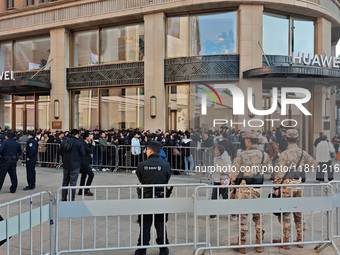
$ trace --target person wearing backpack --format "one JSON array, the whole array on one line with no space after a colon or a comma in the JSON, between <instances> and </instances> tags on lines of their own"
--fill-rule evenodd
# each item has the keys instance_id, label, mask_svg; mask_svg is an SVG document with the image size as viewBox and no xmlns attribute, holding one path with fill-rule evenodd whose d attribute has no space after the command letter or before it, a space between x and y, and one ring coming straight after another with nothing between
<instances>
[{"instance_id":1,"label":"person wearing backpack","mask_svg":"<svg viewBox=\"0 0 340 255\"><path fill-rule=\"evenodd\" d=\"M63 164L63 179L62 186L76 186L80 170L81 160L86 154L85 150L84 143L78 139L79 137L79 132L76 128L71 131L71 136L62 143L60 151L62 156ZM68 190L63 188L62 193L62 201L67 201ZM71 201L75 201L75 196L76 190L72 189Z\"/></svg>"}]
</instances>

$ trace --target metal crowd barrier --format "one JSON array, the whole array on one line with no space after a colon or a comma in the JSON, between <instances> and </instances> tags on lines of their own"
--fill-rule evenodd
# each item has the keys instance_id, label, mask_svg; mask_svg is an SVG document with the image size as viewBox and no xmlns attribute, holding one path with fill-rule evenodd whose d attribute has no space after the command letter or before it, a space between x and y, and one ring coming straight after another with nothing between
<instances>
[{"instance_id":1,"label":"metal crowd barrier","mask_svg":"<svg viewBox=\"0 0 340 255\"><path fill-rule=\"evenodd\" d=\"M260 185L260 190L258 185L236 186L210 186L203 184L133 185L61 187L56 195L55 236L53 238L53 195L46 191L9 202L0 205L0 215L6 220L0 221L0 239L7 242L0 247L0 254L21 254L25 252L32 254L57 254L114 251L130 249L190 246L195 248L195 255L202 251L219 249L269 247L285 245L291 245L291 253L298 253L297 245L317 244L315 250L319 252L331 245L336 253L340 254L333 240L339 237L339 218L338 211L340 195L339 188L340 181L334 181L328 184L306 184ZM170 244L155 244L156 231L151 227L150 245L137 246L139 234L138 215L151 215L153 223L160 214L165 224L167 221L163 214L168 214L167 233ZM74 201L60 201L60 193L64 190L92 188L94 197L85 196L84 192ZM237 215L239 219L243 218L247 225L246 242L241 242L241 229L245 226L239 221L232 221L231 215ZM306 222L306 229L301 229L302 241L297 241L296 227L292 222L300 224ZM251 220L259 222L257 232L265 231L264 238L256 242L254 225ZM274 243L273 239L282 239L284 231L291 231L288 242ZM272 198L273 187L279 186L284 197ZM172 186L172 196L156 198L162 190L164 192ZM225 200L218 196L212 201L211 194L215 190L216 194L224 193ZM140 197L149 188L151 198ZM290 216L290 224L282 225L278 220L282 222ZM236 198L231 199L232 188L236 188ZM250 199L239 199L242 194L247 194ZM140 225L144 225L144 217L140 217ZM216 214L216 221L211 219ZM294 215L301 218L294 219ZM277 212L278 216L272 215ZM55 247L53 251L53 240Z\"/></svg>"},{"instance_id":2,"label":"metal crowd barrier","mask_svg":"<svg viewBox=\"0 0 340 255\"><path fill-rule=\"evenodd\" d=\"M315 248L318 252L331 244L335 252L339 253L333 241L332 217L333 203L333 190L331 184L290 184L280 185L260 185L260 189L259 193L252 188L258 187L253 185L241 186L207 186L197 187L195 191L195 255L204 250L239 248L263 247L285 245L318 244ZM296 241L297 234L293 227L293 222L301 224L305 221L307 221L306 229L301 228L303 238L301 242ZM246 229L239 219L236 223L230 220L232 215L237 215L238 219L243 218L247 225L246 242L241 242L241 228ZM218 196L216 200L212 200L210 195L213 189L216 189L218 195L221 191L228 192L229 196L227 201ZM286 193L285 197L275 198L272 197L273 188L278 186ZM209 215L217 215L217 220L213 222L207 220L205 229L201 230L199 222L202 222L202 218L206 217L210 219ZM259 243L254 237L255 231L252 222L252 218L259 223ZM290 237L288 242L282 243L284 231L289 231L290 227ZM240 187L236 189L236 199L230 199L231 189L236 187ZM279 224L279 217L282 223L285 217L290 217L291 224ZM241 189L244 194L249 194L249 199L238 199L241 195ZM301 192L301 197L294 196L298 188ZM273 243L274 238L281 239L281 243ZM261 233L265 229L264 239L261 241ZM296 213L300 213L301 221L293 216L300 216ZM272 214L278 212L278 217ZM261 198L256 198L258 193ZM203 191L204 195L200 195ZM233 231L234 227L237 231Z\"/></svg>"},{"instance_id":3,"label":"metal crowd barrier","mask_svg":"<svg viewBox=\"0 0 340 255\"><path fill-rule=\"evenodd\" d=\"M55 254L60 254L77 252L81 253L95 251L107 251L131 249L146 248L184 246L194 246L194 233L192 227L194 223L193 212L193 200L192 195L196 187L205 184L175 184L171 185L130 185L108 186L91 186L91 190L94 194L93 198L82 195L78 201L60 201L60 194L62 190L83 189L87 187L63 187L59 189L56 197ZM139 225L136 223L138 215L152 215L152 221L154 221L157 214L161 214L165 224L166 220L163 214L168 214L170 224L166 224L167 234L171 244L159 245L155 243L155 238L156 234L154 228L151 228L150 245L141 246L137 246L137 242L139 235ZM156 197L156 188L164 190L173 186L172 195L168 198L144 198L139 199L136 188L139 188L142 195L146 189L150 189L152 197ZM144 217L141 217L140 225L144 226Z\"/></svg>"},{"instance_id":4,"label":"metal crowd barrier","mask_svg":"<svg viewBox=\"0 0 340 255\"><path fill-rule=\"evenodd\" d=\"M167 159L170 164L173 171L186 172L186 163L187 165L188 172L195 172L195 167L200 166L208 166L213 165L214 155L213 148L193 147L167 146L163 146L164 151ZM94 166L111 167L115 167L115 169L134 170L136 169L138 163L147 159L145 148L145 146L136 147L129 145L120 145L114 148L116 152L115 157L115 163L114 163L112 154L111 146L107 146L107 149L109 156L105 156L103 152L99 152L98 145L96 151L98 156L95 158L100 158L99 154L100 155L104 155L106 159L110 158L109 163L105 162L101 162L99 165L94 159Z\"/></svg>"},{"instance_id":5,"label":"metal crowd barrier","mask_svg":"<svg viewBox=\"0 0 340 255\"><path fill-rule=\"evenodd\" d=\"M53 254L53 197L50 191L46 191L28 196L6 203L0 204L0 214L4 220L0 221L0 241L6 241L0 248L0 254L5 254L9 255L26 253L33 254ZM39 240L39 245L37 244L37 240Z\"/></svg>"},{"instance_id":6,"label":"metal crowd barrier","mask_svg":"<svg viewBox=\"0 0 340 255\"><path fill-rule=\"evenodd\" d=\"M339 212L340 206L340 181L332 181L328 183L333 187L333 209L334 207L333 213L334 223L333 221L334 230L333 237L336 238L340 238L340 210ZM340 252L337 253L340 254Z\"/></svg>"},{"instance_id":7,"label":"metal crowd barrier","mask_svg":"<svg viewBox=\"0 0 340 255\"><path fill-rule=\"evenodd\" d=\"M37 164L38 164L42 167L54 167L59 168L61 164L60 145L61 144L55 143L38 143L38 147ZM21 142L20 144L22 149L21 162L22 163L26 163L26 157L27 157L26 153L26 149L27 143L25 142Z\"/></svg>"},{"instance_id":8,"label":"metal crowd barrier","mask_svg":"<svg viewBox=\"0 0 340 255\"><path fill-rule=\"evenodd\" d=\"M125 170L136 170L138 163L147 159L145 147L144 145L139 146L123 145L119 145L116 149L115 164L117 171L118 169Z\"/></svg>"}]
</instances>

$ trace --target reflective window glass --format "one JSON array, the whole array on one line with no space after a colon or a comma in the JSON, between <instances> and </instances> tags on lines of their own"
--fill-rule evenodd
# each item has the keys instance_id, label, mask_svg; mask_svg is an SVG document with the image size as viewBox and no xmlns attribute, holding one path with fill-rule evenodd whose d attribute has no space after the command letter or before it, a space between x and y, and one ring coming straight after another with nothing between
<instances>
[{"instance_id":1,"label":"reflective window glass","mask_svg":"<svg viewBox=\"0 0 340 255\"><path fill-rule=\"evenodd\" d=\"M72 128L89 130L93 130L98 128L98 90L97 89L93 90L72 91L72 99L71 103L72 111Z\"/></svg>"},{"instance_id":2,"label":"reflective window glass","mask_svg":"<svg viewBox=\"0 0 340 255\"><path fill-rule=\"evenodd\" d=\"M169 128L172 130L186 130L188 127L188 91L189 86L185 85L183 86L168 86L168 118Z\"/></svg>"},{"instance_id":3,"label":"reflective window glass","mask_svg":"<svg viewBox=\"0 0 340 255\"><path fill-rule=\"evenodd\" d=\"M23 94L19 95L14 95L13 98L15 102L30 102L34 101L34 95L32 94Z\"/></svg>"},{"instance_id":4,"label":"reflective window glass","mask_svg":"<svg viewBox=\"0 0 340 255\"><path fill-rule=\"evenodd\" d=\"M0 104L0 113L1 111L0 118L0 128L5 129L11 129L12 127L12 116L11 112L12 106L11 104Z\"/></svg>"},{"instance_id":5,"label":"reflective window glass","mask_svg":"<svg viewBox=\"0 0 340 255\"><path fill-rule=\"evenodd\" d=\"M89 30L76 32L74 33L73 50L73 56L74 66L92 65L97 64L98 64L99 59L98 58L99 51L98 53L98 29L93 29L95 30Z\"/></svg>"},{"instance_id":6,"label":"reflective window glass","mask_svg":"<svg viewBox=\"0 0 340 255\"><path fill-rule=\"evenodd\" d=\"M314 23L313 21L309 21L296 19L292 19L292 52L299 52L314 55Z\"/></svg>"},{"instance_id":7,"label":"reflective window glass","mask_svg":"<svg viewBox=\"0 0 340 255\"><path fill-rule=\"evenodd\" d=\"M181 57L188 56L188 51L189 29L189 17L187 16L184 16L180 17L171 17L167 18L167 57Z\"/></svg>"},{"instance_id":8,"label":"reflective window glass","mask_svg":"<svg viewBox=\"0 0 340 255\"><path fill-rule=\"evenodd\" d=\"M38 70L42 68L46 65L49 60L50 56L50 38L46 37L47 38L36 38L23 40L19 40L14 42L14 71L21 71Z\"/></svg>"},{"instance_id":9,"label":"reflective window glass","mask_svg":"<svg viewBox=\"0 0 340 255\"><path fill-rule=\"evenodd\" d=\"M226 54L236 53L237 31L237 12L227 12L229 13L206 14L202 14L194 15L190 16L190 52L191 56L199 55L203 55Z\"/></svg>"},{"instance_id":10,"label":"reflective window glass","mask_svg":"<svg viewBox=\"0 0 340 255\"><path fill-rule=\"evenodd\" d=\"M36 101L49 101L50 99L50 93L48 92L49 93L37 94L36 95Z\"/></svg>"},{"instance_id":11,"label":"reflective window glass","mask_svg":"<svg viewBox=\"0 0 340 255\"><path fill-rule=\"evenodd\" d=\"M116 27L105 28L101 29L100 36L101 39L100 44L100 62L105 63L119 61L140 61L144 59L144 24L139 24L135 25L128 25Z\"/></svg>"},{"instance_id":12,"label":"reflective window glass","mask_svg":"<svg viewBox=\"0 0 340 255\"><path fill-rule=\"evenodd\" d=\"M101 129L109 130L113 128L117 129L134 128L144 129L144 88L114 88L108 89L101 90Z\"/></svg>"},{"instance_id":13,"label":"reflective window glass","mask_svg":"<svg viewBox=\"0 0 340 255\"><path fill-rule=\"evenodd\" d=\"M233 114L233 100L232 95L226 84L212 84L194 84L190 85L189 89L190 97L190 128L196 129L199 128L203 130L203 131L207 131L213 127L214 119L224 119L229 121L234 119ZM217 124L216 129L220 128ZM235 84L227 84L230 85L235 86Z\"/></svg>"},{"instance_id":14,"label":"reflective window glass","mask_svg":"<svg viewBox=\"0 0 340 255\"><path fill-rule=\"evenodd\" d=\"M285 56L289 55L289 19L285 16L267 13L263 15L263 50L265 54L272 55L285 55Z\"/></svg>"},{"instance_id":15,"label":"reflective window glass","mask_svg":"<svg viewBox=\"0 0 340 255\"><path fill-rule=\"evenodd\" d=\"M12 64L11 66L12 58L12 46L11 42L7 42L9 43L2 43L0 46L0 70L7 71L13 70L12 69Z\"/></svg>"},{"instance_id":16,"label":"reflective window glass","mask_svg":"<svg viewBox=\"0 0 340 255\"><path fill-rule=\"evenodd\" d=\"M38 130L49 130L50 128L50 118L51 120L50 111L50 102L40 102L36 104L36 126Z\"/></svg>"}]
</instances>

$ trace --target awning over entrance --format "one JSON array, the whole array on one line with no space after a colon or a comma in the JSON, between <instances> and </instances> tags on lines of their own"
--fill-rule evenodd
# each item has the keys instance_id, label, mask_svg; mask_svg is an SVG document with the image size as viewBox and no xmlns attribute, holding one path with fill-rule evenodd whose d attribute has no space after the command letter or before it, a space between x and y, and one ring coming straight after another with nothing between
<instances>
[{"instance_id":1,"label":"awning over entrance","mask_svg":"<svg viewBox=\"0 0 340 255\"><path fill-rule=\"evenodd\" d=\"M265 67L257 68L249 70L243 72L243 78L256 78L271 79L273 80L278 79L282 81L283 79L287 79L287 82L293 79L297 81L300 80L311 84L311 85L315 84L332 85L340 84L340 69L335 69L315 67L297 66L269 66Z\"/></svg>"},{"instance_id":2,"label":"awning over entrance","mask_svg":"<svg viewBox=\"0 0 340 255\"><path fill-rule=\"evenodd\" d=\"M46 90L50 90L51 88L51 83L38 81L30 79L22 79L20 80L9 80L3 81L5 80L0 81L0 93L9 92L18 92L27 91L42 90L40 91Z\"/></svg>"}]
</instances>

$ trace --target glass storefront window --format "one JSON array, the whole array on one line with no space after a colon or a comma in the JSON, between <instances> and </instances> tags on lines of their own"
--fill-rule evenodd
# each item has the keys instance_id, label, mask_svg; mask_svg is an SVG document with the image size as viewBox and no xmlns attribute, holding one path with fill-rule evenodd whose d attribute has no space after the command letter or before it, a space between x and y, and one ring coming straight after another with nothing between
<instances>
[{"instance_id":1,"label":"glass storefront window","mask_svg":"<svg viewBox=\"0 0 340 255\"><path fill-rule=\"evenodd\" d=\"M313 21L309 21L292 18L292 52L299 52L303 53L310 54L311 58L314 54L314 23Z\"/></svg>"},{"instance_id":2,"label":"glass storefront window","mask_svg":"<svg viewBox=\"0 0 340 255\"><path fill-rule=\"evenodd\" d=\"M35 38L23 40L19 40L14 42L14 71L21 71L38 70L42 68L46 65L49 60L50 56L50 38L45 37L43 38Z\"/></svg>"},{"instance_id":3,"label":"glass storefront window","mask_svg":"<svg viewBox=\"0 0 340 255\"><path fill-rule=\"evenodd\" d=\"M100 63L105 63L119 61L140 61L144 59L144 24L139 24L135 25L130 25L115 27L105 28L101 29L100 34Z\"/></svg>"},{"instance_id":4,"label":"glass storefront window","mask_svg":"<svg viewBox=\"0 0 340 255\"><path fill-rule=\"evenodd\" d=\"M71 102L72 112L72 127L78 129L93 130L98 128L98 88L93 90L72 91L72 98Z\"/></svg>"},{"instance_id":5,"label":"glass storefront window","mask_svg":"<svg viewBox=\"0 0 340 255\"><path fill-rule=\"evenodd\" d=\"M32 94L24 94L20 95L15 95L13 96L14 102L18 103L19 102L29 102L34 101L34 95Z\"/></svg>"},{"instance_id":6,"label":"glass storefront window","mask_svg":"<svg viewBox=\"0 0 340 255\"><path fill-rule=\"evenodd\" d=\"M283 55L288 56L293 52L308 53L312 55L314 54L314 22L309 20L304 20L281 15L274 14L268 13L263 13L263 49L265 54L272 55ZM291 38L290 35L290 29L291 31Z\"/></svg>"},{"instance_id":7,"label":"glass storefront window","mask_svg":"<svg viewBox=\"0 0 340 255\"><path fill-rule=\"evenodd\" d=\"M113 128L117 129L134 128L144 129L144 88L112 88L110 89L105 89L100 91L101 95L101 129L109 130Z\"/></svg>"},{"instance_id":8,"label":"glass storefront window","mask_svg":"<svg viewBox=\"0 0 340 255\"><path fill-rule=\"evenodd\" d=\"M0 95L0 103L11 102L12 99L10 98L12 98L11 95L5 94L7 95L3 94L5 95Z\"/></svg>"},{"instance_id":9,"label":"glass storefront window","mask_svg":"<svg viewBox=\"0 0 340 255\"><path fill-rule=\"evenodd\" d=\"M265 54L272 55L285 55L285 56L289 55L289 19L285 16L273 14L265 13L263 16L263 50Z\"/></svg>"},{"instance_id":10,"label":"glass storefront window","mask_svg":"<svg viewBox=\"0 0 340 255\"><path fill-rule=\"evenodd\" d=\"M36 94L36 101L50 101L50 93L44 93L42 94Z\"/></svg>"},{"instance_id":11,"label":"glass storefront window","mask_svg":"<svg viewBox=\"0 0 340 255\"><path fill-rule=\"evenodd\" d=\"M232 108L233 104L232 94L227 87L227 84L190 84L192 85L167 86L168 104L168 128L171 130L181 130L183 131L189 128L196 129L200 129L203 131L208 131L209 129L213 129L213 120L218 119L234 120ZM235 84L228 84L228 86L235 86ZM218 129L219 125L214 128ZM220 104L220 97L222 104Z\"/></svg>"},{"instance_id":12,"label":"glass storefront window","mask_svg":"<svg viewBox=\"0 0 340 255\"><path fill-rule=\"evenodd\" d=\"M74 66L92 65L97 64L99 60L98 56L99 52L98 47L98 29L93 29L95 30L89 30L76 32L74 33L73 52L73 56Z\"/></svg>"},{"instance_id":13,"label":"glass storefront window","mask_svg":"<svg viewBox=\"0 0 340 255\"><path fill-rule=\"evenodd\" d=\"M0 104L0 113L1 111L0 118L0 128L5 129L11 129L12 127L12 105L10 104Z\"/></svg>"},{"instance_id":14,"label":"glass storefront window","mask_svg":"<svg viewBox=\"0 0 340 255\"><path fill-rule=\"evenodd\" d=\"M190 16L190 56L203 55L228 54L236 53L237 31L237 12L229 12L227 13L199 14Z\"/></svg>"},{"instance_id":15,"label":"glass storefront window","mask_svg":"<svg viewBox=\"0 0 340 255\"><path fill-rule=\"evenodd\" d=\"M188 102L189 104L188 97L188 85L184 85L182 86L168 86L168 118L169 128L172 130L186 130L188 127Z\"/></svg>"},{"instance_id":16,"label":"glass storefront window","mask_svg":"<svg viewBox=\"0 0 340 255\"><path fill-rule=\"evenodd\" d=\"M12 70L12 64L11 66L12 60L12 43L10 42L6 43L2 43L0 46L0 69L4 71L8 71Z\"/></svg>"},{"instance_id":17,"label":"glass storefront window","mask_svg":"<svg viewBox=\"0 0 340 255\"><path fill-rule=\"evenodd\" d=\"M172 57L179 57L188 56L188 51L189 29L189 17L187 16L184 16L180 17L171 17L167 18L167 57L171 58Z\"/></svg>"},{"instance_id":18,"label":"glass storefront window","mask_svg":"<svg viewBox=\"0 0 340 255\"><path fill-rule=\"evenodd\" d=\"M234 119L233 116L233 100L231 92L226 88L226 84L210 84L205 85L201 84L191 84L189 88L190 90L190 128L197 129L202 129L202 131L207 131L213 129L213 125L214 119L224 119L229 121ZM206 109L201 109L204 107L203 100L203 96L206 101ZM222 103L221 105L218 96L220 97ZM234 86L236 84L231 84ZM215 93L216 90L217 96ZM217 129L220 127L216 127Z\"/></svg>"},{"instance_id":19,"label":"glass storefront window","mask_svg":"<svg viewBox=\"0 0 340 255\"><path fill-rule=\"evenodd\" d=\"M39 130L49 130L50 128L50 119L52 118L50 115L50 102L38 102L40 103L36 103L36 128Z\"/></svg>"}]
</instances>

